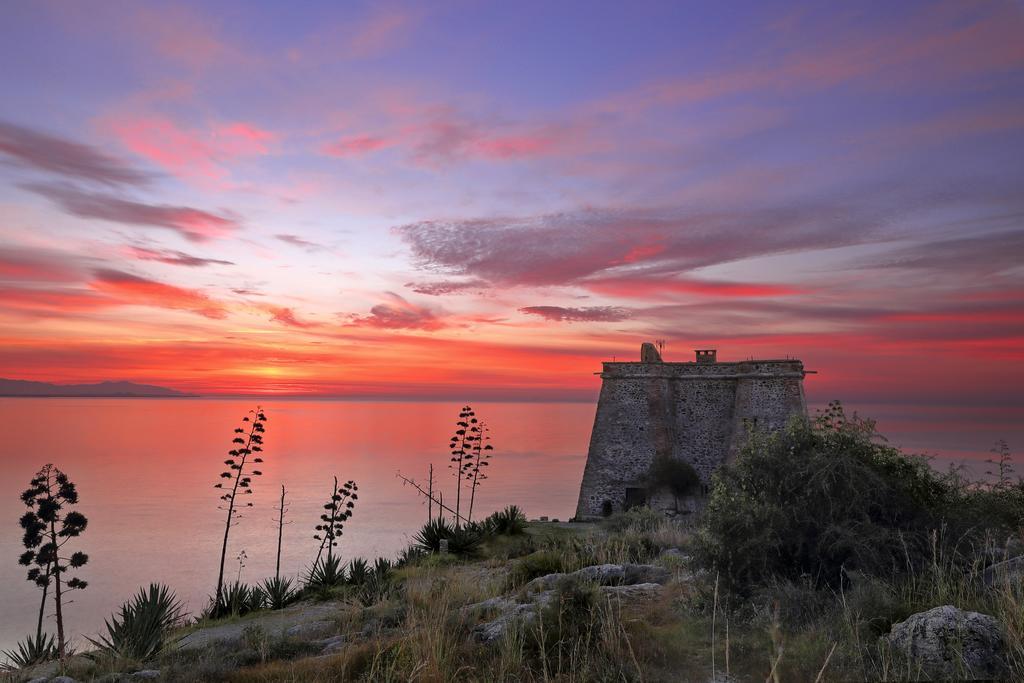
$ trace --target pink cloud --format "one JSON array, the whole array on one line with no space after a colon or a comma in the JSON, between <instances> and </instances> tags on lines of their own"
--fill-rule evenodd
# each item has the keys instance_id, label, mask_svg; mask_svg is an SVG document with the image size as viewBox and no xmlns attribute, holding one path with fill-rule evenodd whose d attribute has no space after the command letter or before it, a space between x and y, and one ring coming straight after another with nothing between
<instances>
[{"instance_id":1,"label":"pink cloud","mask_svg":"<svg viewBox=\"0 0 1024 683\"><path fill-rule=\"evenodd\" d=\"M431 331L440 329L446 326L433 309L415 304L392 292L385 292L386 302L373 306L368 316L353 316L351 324L355 325L389 329L415 329Z\"/></svg>"},{"instance_id":2,"label":"pink cloud","mask_svg":"<svg viewBox=\"0 0 1024 683\"><path fill-rule=\"evenodd\" d=\"M552 152L558 146L558 141L553 137L538 134L534 135L520 135L498 136L478 140L473 145L474 150L480 157L498 159L511 159L543 156Z\"/></svg>"},{"instance_id":3,"label":"pink cloud","mask_svg":"<svg viewBox=\"0 0 1024 683\"><path fill-rule=\"evenodd\" d=\"M281 323L288 326L302 329L306 329L319 326L321 323L300 319L292 308L280 306L268 305L263 307L265 311L271 314L271 320Z\"/></svg>"},{"instance_id":4,"label":"pink cloud","mask_svg":"<svg viewBox=\"0 0 1024 683\"><path fill-rule=\"evenodd\" d=\"M351 57L362 58L373 56L393 47L406 33L412 27L415 17L411 14L393 8L376 12L357 25L348 42L347 51Z\"/></svg>"},{"instance_id":5,"label":"pink cloud","mask_svg":"<svg viewBox=\"0 0 1024 683\"><path fill-rule=\"evenodd\" d=\"M670 78L596 102L593 108L599 111L633 113L652 106L692 104L754 91L784 91L821 89L859 80L887 88L941 84L986 73L1011 71L1024 65L1024 43L1019 37L1024 25L1020 14L1008 3L970 3L947 2L928 4L902 21L880 30L873 27L869 33L840 26L811 27L823 40L810 44L793 42L782 57L752 66L737 66L702 75Z\"/></svg>"},{"instance_id":6,"label":"pink cloud","mask_svg":"<svg viewBox=\"0 0 1024 683\"><path fill-rule=\"evenodd\" d=\"M277 135L249 123L239 122L216 124L204 130L183 128L170 119L158 115L108 119L106 126L126 148L178 176L188 180L221 181L231 175L224 165L238 158L268 154L273 144L279 140Z\"/></svg>"},{"instance_id":7,"label":"pink cloud","mask_svg":"<svg viewBox=\"0 0 1024 683\"><path fill-rule=\"evenodd\" d=\"M344 138L326 145L321 149L327 155L341 158L355 156L360 156L390 147L395 143L384 138L367 135L358 135Z\"/></svg>"}]
</instances>

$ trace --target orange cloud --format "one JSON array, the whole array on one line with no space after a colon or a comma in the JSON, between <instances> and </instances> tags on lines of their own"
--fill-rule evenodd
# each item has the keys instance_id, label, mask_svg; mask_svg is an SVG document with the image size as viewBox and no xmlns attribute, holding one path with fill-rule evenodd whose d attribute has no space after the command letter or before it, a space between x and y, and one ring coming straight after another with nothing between
<instances>
[{"instance_id":1,"label":"orange cloud","mask_svg":"<svg viewBox=\"0 0 1024 683\"><path fill-rule=\"evenodd\" d=\"M120 303L142 305L190 311L209 318L220 319L226 317L228 311L223 304L212 299L204 293L198 290L179 287L110 269L102 269L96 271L90 285L94 290L110 296Z\"/></svg>"}]
</instances>

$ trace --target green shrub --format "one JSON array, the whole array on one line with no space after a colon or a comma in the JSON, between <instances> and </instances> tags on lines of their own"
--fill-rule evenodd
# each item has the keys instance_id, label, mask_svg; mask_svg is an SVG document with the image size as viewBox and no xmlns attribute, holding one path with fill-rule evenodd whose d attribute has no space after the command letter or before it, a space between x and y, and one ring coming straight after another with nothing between
<instances>
[{"instance_id":1,"label":"green shrub","mask_svg":"<svg viewBox=\"0 0 1024 683\"><path fill-rule=\"evenodd\" d=\"M634 507L627 511L611 515L602 521L602 525L610 532L626 532L649 533L656 530L667 523L666 515L646 507Z\"/></svg>"},{"instance_id":2,"label":"green shrub","mask_svg":"<svg viewBox=\"0 0 1024 683\"><path fill-rule=\"evenodd\" d=\"M702 526L694 545L698 563L720 575L725 585L744 591L775 578L793 581L808 580L816 586L845 584L847 573L856 570L875 577L902 574L924 566L933 556L931 529L947 528L939 543L980 543L977 529L965 528L964 513L976 498L957 478L935 472L924 458L907 455L879 441L871 421L847 417L837 402L813 421L794 419L782 430L772 434L754 433L733 464L717 471ZM950 546L945 554L956 557L958 549Z\"/></svg>"},{"instance_id":3,"label":"green shrub","mask_svg":"<svg viewBox=\"0 0 1024 683\"><path fill-rule=\"evenodd\" d=\"M148 590L142 589L132 599L121 606L120 611L105 622L107 633L97 640L89 639L99 650L101 655L139 662L149 660L161 653L168 644L167 639L169 631L183 619L183 608L173 592L166 586L154 583L149 586Z\"/></svg>"},{"instance_id":4,"label":"green shrub","mask_svg":"<svg viewBox=\"0 0 1024 683\"><path fill-rule=\"evenodd\" d=\"M441 540L448 540L448 551L455 555L467 557L475 556L479 550L482 539L481 535L472 529L462 528L456 528L444 519L439 518L426 523L414 537L417 546L427 552L439 552Z\"/></svg>"},{"instance_id":5,"label":"green shrub","mask_svg":"<svg viewBox=\"0 0 1024 683\"><path fill-rule=\"evenodd\" d=\"M6 650L1 653L9 662L0 666L0 670L9 669L19 669L55 659L58 655L54 637L45 633L41 633L36 636L30 635L17 643L17 649Z\"/></svg>"}]
</instances>

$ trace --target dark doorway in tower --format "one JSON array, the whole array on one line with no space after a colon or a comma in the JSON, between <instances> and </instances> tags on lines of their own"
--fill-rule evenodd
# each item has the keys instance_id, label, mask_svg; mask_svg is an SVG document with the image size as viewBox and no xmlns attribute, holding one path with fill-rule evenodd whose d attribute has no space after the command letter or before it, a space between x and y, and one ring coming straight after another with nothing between
<instances>
[{"instance_id":1,"label":"dark doorway in tower","mask_svg":"<svg viewBox=\"0 0 1024 683\"><path fill-rule=\"evenodd\" d=\"M628 487L625 491L625 495L624 510L628 510L632 508L645 506L647 502L647 494L646 489L637 487Z\"/></svg>"}]
</instances>

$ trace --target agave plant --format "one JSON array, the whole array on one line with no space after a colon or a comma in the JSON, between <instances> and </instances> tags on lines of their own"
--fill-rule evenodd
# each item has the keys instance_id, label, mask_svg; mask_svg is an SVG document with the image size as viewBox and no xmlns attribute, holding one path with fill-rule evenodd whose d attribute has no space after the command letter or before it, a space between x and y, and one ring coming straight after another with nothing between
<instances>
[{"instance_id":1,"label":"agave plant","mask_svg":"<svg viewBox=\"0 0 1024 683\"><path fill-rule=\"evenodd\" d=\"M89 639L99 650L101 654L127 660L144 661L154 658L168 646L168 632L183 619L183 608L173 592L165 585L153 583L146 589L141 589L132 599L121 606L120 611L105 622L107 633L97 640Z\"/></svg>"},{"instance_id":2,"label":"agave plant","mask_svg":"<svg viewBox=\"0 0 1024 683\"><path fill-rule=\"evenodd\" d=\"M383 557L378 557L374 564L373 573L377 579L386 580L391 578L393 566L392 562L388 559Z\"/></svg>"},{"instance_id":3,"label":"agave plant","mask_svg":"<svg viewBox=\"0 0 1024 683\"><path fill-rule=\"evenodd\" d=\"M474 556L478 550L483 537L476 531L468 528L458 528L441 518L427 522L414 537L417 546L427 552L439 552L441 540L448 540L448 551L458 556Z\"/></svg>"},{"instance_id":4,"label":"agave plant","mask_svg":"<svg viewBox=\"0 0 1024 683\"><path fill-rule=\"evenodd\" d=\"M17 649L6 650L1 653L9 661L5 664L0 666L0 670L13 670L23 668L57 658L57 650L55 641L53 636L45 633L41 633L35 636L29 635L23 640L17 643Z\"/></svg>"},{"instance_id":5,"label":"agave plant","mask_svg":"<svg viewBox=\"0 0 1024 683\"><path fill-rule=\"evenodd\" d=\"M509 505L504 510L493 513L485 520L485 524L488 528L488 532L497 535L518 535L525 532L526 524L526 516L518 506L514 505Z\"/></svg>"},{"instance_id":6,"label":"agave plant","mask_svg":"<svg viewBox=\"0 0 1024 683\"><path fill-rule=\"evenodd\" d=\"M220 599L213 598L210 605L205 614L208 618L216 619L231 615L240 616L263 608L266 602L266 597L262 589L258 586L251 586L239 581L223 586Z\"/></svg>"},{"instance_id":7,"label":"agave plant","mask_svg":"<svg viewBox=\"0 0 1024 683\"><path fill-rule=\"evenodd\" d=\"M264 581L260 589L264 598L265 606L273 610L282 609L295 600L297 596L297 594L293 587L291 579L275 576Z\"/></svg>"},{"instance_id":8,"label":"agave plant","mask_svg":"<svg viewBox=\"0 0 1024 683\"><path fill-rule=\"evenodd\" d=\"M401 551L396 561L396 567L403 567L414 564L427 555L426 551L421 547L417 545L410 545Z\"/></svg>"},{"instance_id":9,"label":"agave plant","mask_svg":"<svg viewBox=\"0 0 1024 683\"><path fill-rule=\"evenodd\" d=\"M340 559L332 554L328 554L312 567L307 578L306 587L315 590L326 589L341 585L345 580L345 572Z\"/></svg>"},{"instance_id":10,"label":"agave plant","mask_svg":"<svg viewBox=\"0 0 1024 683\"><path fill-rule=\"evenodd\" d=\"M355 558L349 563L348 570L348 583L355 585L360 585L366 581L370 573L370 569L367 561L362 558Z\"/></svg>"},{"instance_id":11,"label":"agave plant","mask_svg":"<svg viewBox=\"0 0 1024 683\"><path fill-rule=\"evenodd\" d=\"M356 596L359 602L365 606L369 606L393 596L396 592L397 588L392 580L393 576L393 565L391 561L384 557L376 559L373 569L369 571L363 583L359 585Z\"/></svg>"}]
</instances>

